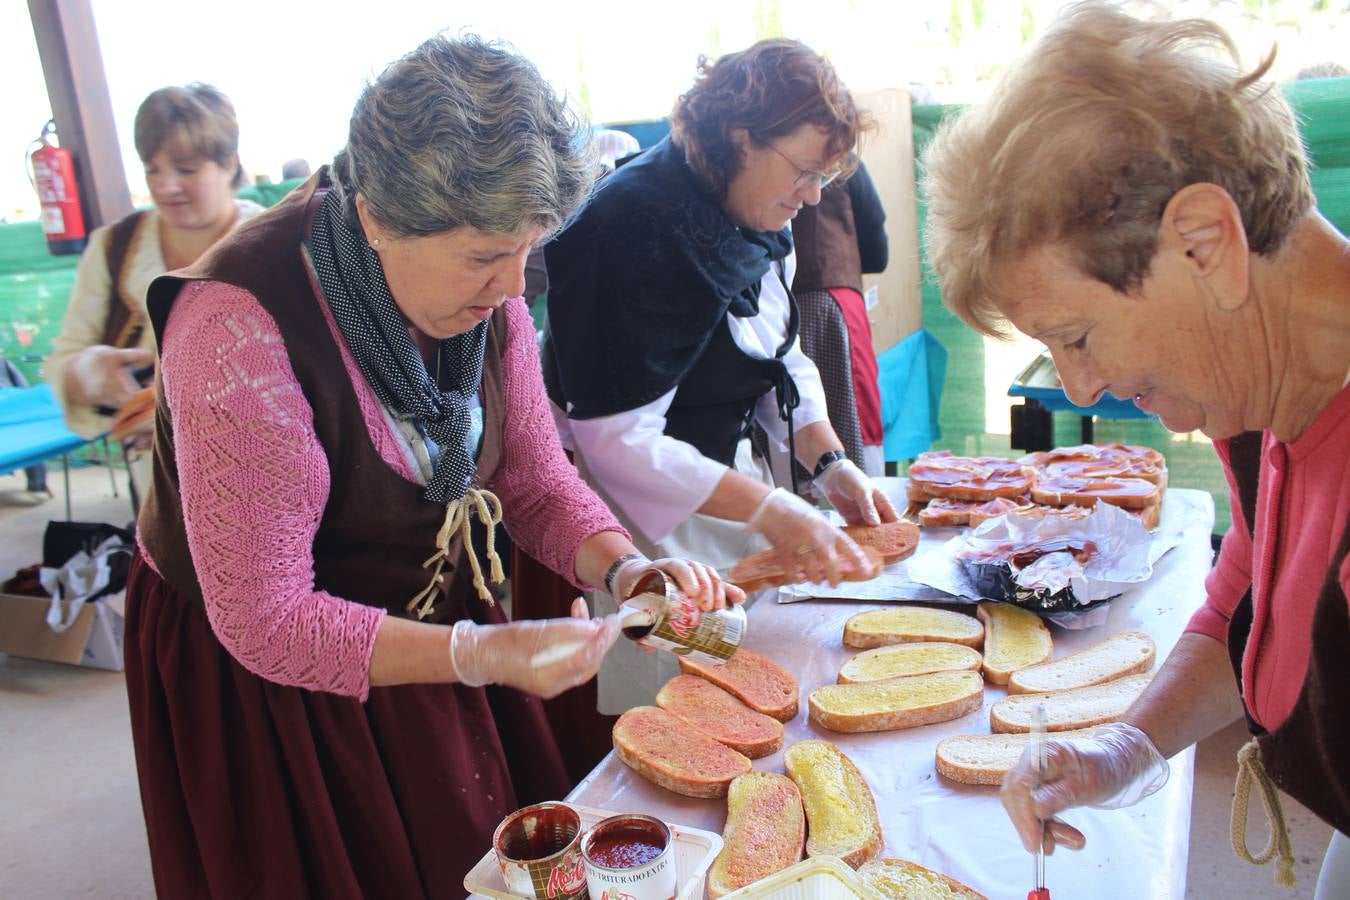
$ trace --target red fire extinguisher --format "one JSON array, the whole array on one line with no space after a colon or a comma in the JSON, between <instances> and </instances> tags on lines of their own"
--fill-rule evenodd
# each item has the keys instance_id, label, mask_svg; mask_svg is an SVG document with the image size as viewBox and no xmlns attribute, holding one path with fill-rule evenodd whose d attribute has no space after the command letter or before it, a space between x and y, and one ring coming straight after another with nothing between
<instances>
[{"instance_id":1,"label":"red fire extinguisher","mask_svg":"<svg viewBox=\"0 0 1350 900\"><path fill-rule=\"evenodd\" d=\"M55 144L55 123L53 119L44 126L31 154L32 180L41 203L41 222L50 253L54 255L77 254L83 251L87 241L84 219L80 204L73 160L70 151Z\"/></svg>"}]
</instances>

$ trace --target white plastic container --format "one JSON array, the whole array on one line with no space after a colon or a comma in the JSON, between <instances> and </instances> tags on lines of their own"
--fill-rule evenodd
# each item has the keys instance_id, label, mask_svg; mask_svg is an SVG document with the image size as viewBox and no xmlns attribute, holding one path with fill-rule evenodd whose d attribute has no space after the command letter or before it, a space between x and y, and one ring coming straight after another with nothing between
<instances>
[{"instance_id":1,"label":"white plastic container","mask_svg":"<svg viewBox=\"0 0 1350 900\"><path fill-rule=\"evenodd\" d=\"M773 875L724 896L723 900L805 900L879 900L878 895L860 883L852 869L835 856L820 856L803 860Z\"/></svg>"},{"instance_id":2,"label":"white plastic container","mask_svg":"<svg viewBox=\"0 0 1350 900\"><path fill-rule=\"evenodd\" d=\"M724 844L721 836L712 832L668 823L674 838L678 891L676 900L702 900L707 871ZM496 857L490 848L464 879L464 887L471 895L509 900L517 895L509 893L498 866ZM579 814L583 831L587 830L601 820L622 811L605 810L568 803Z\"/></svg>"}]
</instances>

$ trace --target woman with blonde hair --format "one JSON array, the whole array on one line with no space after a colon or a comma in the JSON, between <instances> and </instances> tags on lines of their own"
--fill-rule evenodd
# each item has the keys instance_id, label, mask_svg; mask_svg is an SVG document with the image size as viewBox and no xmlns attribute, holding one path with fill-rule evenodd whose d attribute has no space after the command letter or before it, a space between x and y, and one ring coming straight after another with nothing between
<instances>
[{"instance_id":1,"label":"woman with blonde hair","mask_svg":"<svg viewBox=\"0 0 1350 900\"><path fill-rule=\"evenodd\" d=\"M230 230L263 210L259 205L233 196L246 179L238 154L238 126L234 107L225 95L210 85L197 83L157 89L142 102L134 120L134 139L154 207L133 213L114 224L95 230L79 263L75 284L51 355L44 363L44 374L64 408L68 428L89 439L110 431L114 412L134 396L148 380L154 345L152 330L147 327L145 296L151 280L166 271L188 266ZM148 487L150 471L148 448L153 420L145 417L126 443L133 489L141 496Z\"/></svg>"},{"instance_id":2,"label":"woman with blonde hair","mask_svg":"<svg viewBox=\"0 0 1350 900\"><path fill-rule=\"evenodd\" d=\"M1347 680L1340 666L1350 651L1350 243L1315 209L1303 147L1290 107L1264 78L1272 59L1244 72L1228 34L1208 20L1138 20L1103 2L1071 6L983 105L943 130L925 158L929 251L946 303L974 327L992 334L1008 323L1049 346L1070 400L1089 407L1106 391L1134 402L1176 432L1201 431L1213 440L1232 487L1233 523L1207 585L1207 599L1152 682L1121 722L1103 727L1088 739L1049 741L1043 777L1027 755L1004 781L1003 800L1028 850L1044 838L1047 846L1083 847L1084 835L1056 817L1077 804L1112 807L1136 801L1161 786L1169 771L1166 759L1245 714L1254 739L1239 755L1239 793L1273 782L1335 828L1318 897L1350 894L1350 778ZM1278 809L1275 817L1278 882L1292 885L1292 854Z\"/></svg>"}]
</instances>

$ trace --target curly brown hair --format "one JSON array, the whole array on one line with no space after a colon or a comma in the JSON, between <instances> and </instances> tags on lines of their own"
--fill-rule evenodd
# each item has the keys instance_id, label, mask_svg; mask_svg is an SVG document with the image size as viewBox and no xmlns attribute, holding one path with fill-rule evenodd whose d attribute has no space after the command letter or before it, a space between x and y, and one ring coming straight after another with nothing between
<instances>
[{"instance_id":1,"label":"curly brown hair","mask_svg":"<svg viewBox=\"0 0 1350 900\"><path fill-rule=\"evenodd\" d=\"M861 134L873 128L870 117L856 106L848 89L840 82L831 63L799 41L778 38L762 40L744 50L724 55L712 63L703 55L698 60L698 77L692 89L679 97L671 114L672 139L684 152L688 165L716 197L725 197L728 186L742 168L742 154L732 138L733 129L744 128L756 146L763 146L810 123L828 134L826 169L857 167L851 154Z\"/></svg>"}]
</instances>

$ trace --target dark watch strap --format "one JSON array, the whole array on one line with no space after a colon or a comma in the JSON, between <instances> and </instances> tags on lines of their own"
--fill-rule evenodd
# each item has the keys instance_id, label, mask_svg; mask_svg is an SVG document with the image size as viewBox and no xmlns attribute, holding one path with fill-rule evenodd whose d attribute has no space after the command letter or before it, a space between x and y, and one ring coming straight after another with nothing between
<instances>
[{"instance_id":1,"label":"dark watch strap","mask_svg":"<svg viewBox=\"0 0 1350 900\"><path fill-rule=\"evenodd\" d=\"M642 554L636 553L629 553L620 556L611 564L604 577L604 586L607 593L614 597L614 592L612 582L620 567L628 561L643 558ZM615 598L620 600L621 603L623 598Z\"/></svg>"},{"instance_id":2,"label":"dark watch strap","mask_svg":"<svg viewBox=\"0 0 1350 900\"><path fill-rule=\"evenodd\" d=\"M819 477L827 467L837 461L848 458L846 452L842 450L832 450L825 453L821 456L817 462L812 475L813 479Z\"/></svg>"}]
</instances>

